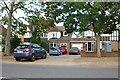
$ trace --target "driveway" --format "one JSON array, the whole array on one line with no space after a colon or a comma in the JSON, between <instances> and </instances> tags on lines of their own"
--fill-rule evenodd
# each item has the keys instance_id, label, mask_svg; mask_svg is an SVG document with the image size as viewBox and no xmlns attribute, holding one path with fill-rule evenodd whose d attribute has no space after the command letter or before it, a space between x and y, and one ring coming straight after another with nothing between
<instances>
[{"instance_id":1,"label":"driveway","mask_svg":"<svg viewBox=\"0 0 120 80\"><path fill-rule=\"evenodd\" d=\"M111 62L106 62L103 60L104 61L100 61L102 60L101 58L98 62L97 60L99 59L99 58L93 59L95 60L97 61L94 62L85 61L87 60L85 59L90 60L88 59L92 59L94 58L88 58L90 57L84 58L80 57L80 55L65 55L55 56L51 56L47 55L49 56L45 59L39 59L34 62L31 62L27 60L23 60L19 62L14 60L12 56L12 59L10 60L5 60L1 61L4 63L17 64L23 64L38 65L44 65L59 66L76 66L87 67L91 67L89 66L94 67L109 67L118 68L118 62L114 62L110 61ZM81 60L83 61L78 61Z\"/></svg>"}]
</instances>

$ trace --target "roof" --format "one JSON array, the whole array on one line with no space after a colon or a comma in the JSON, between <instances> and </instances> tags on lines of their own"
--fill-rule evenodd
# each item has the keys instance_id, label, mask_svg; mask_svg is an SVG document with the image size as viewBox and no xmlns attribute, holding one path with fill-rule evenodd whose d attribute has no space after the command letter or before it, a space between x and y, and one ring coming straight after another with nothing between
<instances>
[{"instance_id":1,"label":"roof","mask_svg":"<svg viewBox=\"0 0 120 80\"><path fill-rule=\"evenodd\" d=\"M93 38L71 38L71 42L80 41L95 41L95 39Z\"/></svg>"},{"instance_id":2,"label":"roof","mask_svg":"<svg viewBox=\"0 0 120 80\"><path fill-rule=\"evenodd\" d=\"M55 26L51 28L50 28L49 32L58 31L64 31L65 29L65 27L63 26Z\"/></svg>"},{"instance_id":3,"label":"roof","mask_svg":"<svg viewBox=\"0 0 120 80\"><path fill-rule=\"evenodd\" d=\"M59 38L55 39L50 38L49 41L50 42L70 42L72 34L68 34L68 36L63 36Z\"/></svg>"}]
</instances>

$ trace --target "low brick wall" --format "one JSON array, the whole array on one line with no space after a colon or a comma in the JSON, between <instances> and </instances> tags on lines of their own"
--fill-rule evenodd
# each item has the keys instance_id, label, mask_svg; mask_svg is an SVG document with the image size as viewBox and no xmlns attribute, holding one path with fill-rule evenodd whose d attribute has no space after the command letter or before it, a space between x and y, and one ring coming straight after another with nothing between
<instances>
[{"instance_id":1,"label":"low brick wall","mask_svg":"<svg viewBox=\"0 0 120 80\"><path fill-rule=\"evenodd\" d=\"M120 51L116 52L101 52L102 57L118 57L119 56L120 58ZM81 52L81 57L97 57L97 53L95 52Z\"/></svg>"}]
</instances>

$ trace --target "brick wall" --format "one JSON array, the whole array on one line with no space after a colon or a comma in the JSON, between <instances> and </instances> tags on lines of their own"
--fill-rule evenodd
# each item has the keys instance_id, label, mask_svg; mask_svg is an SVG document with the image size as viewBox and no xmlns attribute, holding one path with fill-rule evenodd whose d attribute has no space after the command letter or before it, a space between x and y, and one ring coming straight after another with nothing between
<instances>
[{"instance_id":1,"label":"brick wall","mask_svg":"<svg viewBox=\"0 0 120 80\"><path fill-rule=\"evenodd\" d=\"M119 49L118 45L118 41L112 41L112 47L113 51L118 51L118 47Z\"/></svg>"},{"instance_id":2,"label":"brick wall","mask_svg":"<svg viewBox=\"0 0 120 80\"><path fill-rule=\"evenodd\" d=\"M120 51L116 51L118 52L101 52L102 57L118 57L119 56L120 58ZM95 52L81 52L81 57L97 57L97 53Z\"/></svg>"}]
</instances>

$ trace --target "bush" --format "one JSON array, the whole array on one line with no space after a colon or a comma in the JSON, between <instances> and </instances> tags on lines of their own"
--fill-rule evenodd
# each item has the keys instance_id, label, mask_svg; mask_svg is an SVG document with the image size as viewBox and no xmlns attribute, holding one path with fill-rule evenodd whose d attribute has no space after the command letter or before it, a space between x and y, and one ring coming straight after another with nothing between
<instances>
[{"instance_id":1,"label":"bush","mask_svg":"<svg viewBox=\"0 0 120 80\"><path fill-rule=\"evenodd\" d=\"M16 35L12 37L10 41L10 53L13 53L15 48L20 44L20 40ZM5 47L3 47L2 50L3 53L5 51Z\"/></svg>"},{"instance_id":2,"label":"bush","mask_svg":"<svg viewBox=\"0 0 120 80\"><path fill-rule=\"evenodd\" d=\"M19 40L18 35L17 37L16 35L12 37L10 43L11 47L10 48L10 52L13 53L15 48L20 44L20 38Z\"/></svg>"},{"instance_id":3,"label":"bush","mask_svg":"<svg viewBox=\"0 0 120 80\"><path fill-rule=\"evenodd\" d=\"M48 51L48 46L49 46L48 42L41 41L40 39L36 39L32 37L30 40L31 43L34 43L40 45L42 47L47 51Z\"/></svg>"},{"instance_id":4,"label":"bush","mask_svg":"<svg viewBox=\"0 0 120 80\"><path fill-rule=\"evenodd\" d=\"M45 49L47 52L48 50L49 44L47 42L41 41L39 45Z\"/></svg>"}]
</instances>

